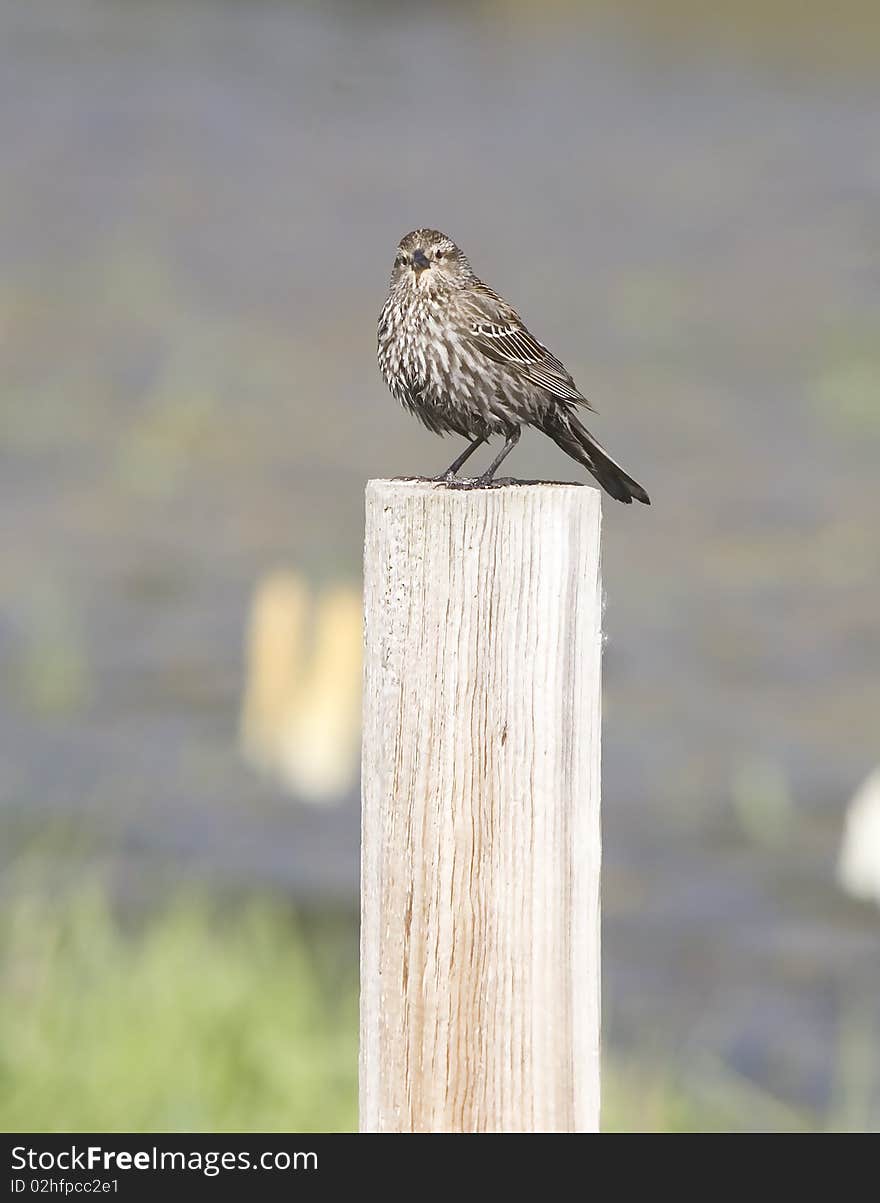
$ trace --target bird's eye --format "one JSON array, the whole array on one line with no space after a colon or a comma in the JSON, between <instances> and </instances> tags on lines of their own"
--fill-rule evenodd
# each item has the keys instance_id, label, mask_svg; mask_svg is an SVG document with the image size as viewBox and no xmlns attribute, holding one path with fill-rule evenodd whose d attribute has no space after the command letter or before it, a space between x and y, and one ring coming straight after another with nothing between
<instances>
[{"instance_id":1,"label":"bird's eye","mask_svg":"<svg viewBox=\"0 0 880 1203\"><path fill-rule=\"evenodd\" d=\"M438 249L434 253L434 258L437 260L442 260L445 256L445 251Z\"/></svg>"}]
</instances>

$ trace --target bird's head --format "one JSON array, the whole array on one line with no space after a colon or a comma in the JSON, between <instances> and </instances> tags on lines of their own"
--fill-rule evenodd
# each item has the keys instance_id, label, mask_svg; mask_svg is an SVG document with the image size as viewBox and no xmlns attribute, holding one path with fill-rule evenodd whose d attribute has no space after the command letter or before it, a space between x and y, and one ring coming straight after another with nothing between
<instances>
[{"instance_id":1,"label":"bird's head","mask_svg":"<svg viewBox=\"0 0 880 1203\"><path fill-rule=\"evenodd\" d=\"M432 293L444 290L464 287L475 278L466 257L452 240L440 231L429 229L417 229L407 234L399 243L392 272L392 286Z\"/></svg>"}]
</instances>

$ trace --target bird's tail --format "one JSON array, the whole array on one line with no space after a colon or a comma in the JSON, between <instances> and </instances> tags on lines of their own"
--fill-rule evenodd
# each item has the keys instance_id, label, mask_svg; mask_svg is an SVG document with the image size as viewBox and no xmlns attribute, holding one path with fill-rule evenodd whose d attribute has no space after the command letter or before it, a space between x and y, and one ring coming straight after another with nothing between
<instances>
[{"instance_id":1,"label":"bird's tail","mask_svg":"<svg viewBox=\"0 0 880 1203\"><path fill-rule=\"evenodd\" d=\"M647 492L615 462L596 439L587 431L570 411L556 409L547 414L539 426L566 453L589 470L603 488L614 498L628 505L635 499L646 505L651 505Z\"/></svg>"}]
</instances>

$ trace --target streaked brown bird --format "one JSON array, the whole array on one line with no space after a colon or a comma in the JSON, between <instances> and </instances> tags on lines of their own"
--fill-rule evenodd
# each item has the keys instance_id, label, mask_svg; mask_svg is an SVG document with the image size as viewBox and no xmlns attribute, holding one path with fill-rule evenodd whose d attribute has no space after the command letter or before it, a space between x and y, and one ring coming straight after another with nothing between
<instances>
[{"instance_id":1,"label":"streaked brown bird","mask_svg":"<svg viewBox=\"0 0 880 1203\"><path fill-rule=\"evenodd\" d=\"M448 236L434 229L414 229L398 245L388 293L378 324L378 359L381 373L393 396L436 434L456 433L469 440L469 445L439 479L462 488L489 486L499 466L517 443L524 424L540 429L577 462L587 468L611 497L628 504L634 499L650 505L646 491L615 462L575 416L578 405L592 409L561 362L531 334L516 311L474 273L465 255ZM457 473L469 457L493 435L505 435L505 444L484 474L471 480L457 480Z\"/></svg>"}]
</instances>

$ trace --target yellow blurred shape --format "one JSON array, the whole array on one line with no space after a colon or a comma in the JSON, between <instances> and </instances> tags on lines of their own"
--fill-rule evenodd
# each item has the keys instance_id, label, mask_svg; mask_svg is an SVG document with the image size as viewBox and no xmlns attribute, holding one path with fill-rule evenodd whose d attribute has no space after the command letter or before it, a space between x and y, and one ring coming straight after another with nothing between
<instances>
[{"instance_id":1,"label":"yellow blurred shape","mask_svg":"<svg viewBox=\"0 0 880 1203\"><path fill-rule=\"evenodd\" d=\"M362 629L360 592L349 586L335 586L316 595L296 573L280 572L269 575L258 584L252 603L247 644L247 677L241 724L241 741L244 754L256 767L277 777L302 800L317 803L339 800L354 787L357 778L360 720Z\"/></svg>"}]
</instances>

